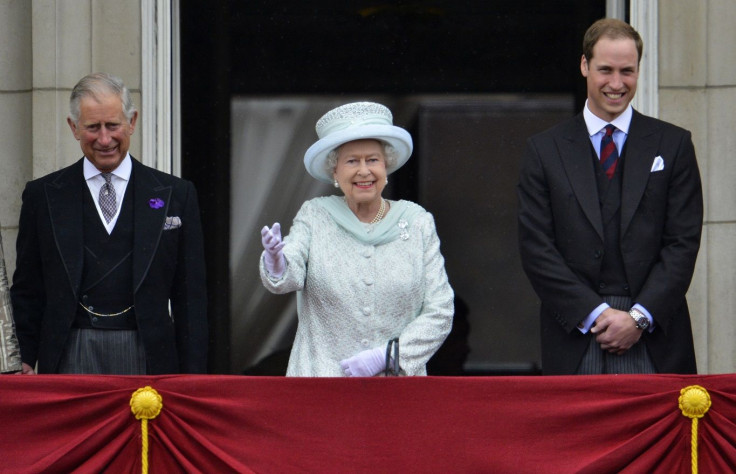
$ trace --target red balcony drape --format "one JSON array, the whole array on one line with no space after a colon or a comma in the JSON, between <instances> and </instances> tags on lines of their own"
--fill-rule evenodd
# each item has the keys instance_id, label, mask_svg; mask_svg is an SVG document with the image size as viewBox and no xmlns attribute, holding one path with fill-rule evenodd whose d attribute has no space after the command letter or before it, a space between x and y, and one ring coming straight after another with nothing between
<instances>
[{"instance_id":1,"label":"red balcony drape","mask_svg":"<svg viewBox=\"0 0 736 474\"><path fill-rule=\"evenodd\" d=\"M164 403L160 415L148 423L150 473L200 472L211 473L359 472L588 473L691 473L691 421L677 407L682 387L701 385L710 395L712 406L698 422L698 465L700 473L736 472L736 375L687 376L653 375L550 377L513 377L329 379L227 376L174 376L138 377L45 375L0 377L0 472L16 473L67 472L141 472L141 424L130 411L131 394L148 385L160 394Z\"/></svg>"}]
</instances>

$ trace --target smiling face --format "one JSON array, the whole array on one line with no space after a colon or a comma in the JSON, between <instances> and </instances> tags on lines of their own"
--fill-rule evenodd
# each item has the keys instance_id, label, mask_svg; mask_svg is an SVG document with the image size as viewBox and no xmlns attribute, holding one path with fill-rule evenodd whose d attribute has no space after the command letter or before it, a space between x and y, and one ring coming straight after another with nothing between
<instances>
[{"instance_id":1,"label":"smiling face","mask_svg":"<svg viewBox=\"0 0 736 474\"><path fill-rule=\"evenodd\" d=\"M360 204L369 204L373 202L380 202L381 194L386 184L386 161L382 144L375 140L356 140L343 144L338 150L337 163L333 175L349 203Z\"/></svg>"},{"instance_id":2,"label":"smiling face","mask_svg":"<svg viewBox=\"0 0 736 474\"><path fill-rule=\"evenodd\" d=\"M125 118L121 98L114 94L106 94L96 96L84 96L80 101L78 122L74 123L70 117L68 123L84 154L100 172L109 172L117 168L127 154L130 143L130 136L133 134L137 117L137 112L134 113L130 120Z\"/></svg>"},{"instance_id":3,"label":"smiling face","mask_svg":"<svg viewBox=\"0 0 736 474\"><path fill-rule=\"evenodd\" d=\"M636 91L639 71L638 66L638 53L634 40L629 38L612 39L607 37L601 37L593 48L593 56L588 62L584 55L581 60L581 73L586 78L587 88L588 107L594 114L605 121L610 122L623 112L633 98Z\"/></svg>"}]
</instances>

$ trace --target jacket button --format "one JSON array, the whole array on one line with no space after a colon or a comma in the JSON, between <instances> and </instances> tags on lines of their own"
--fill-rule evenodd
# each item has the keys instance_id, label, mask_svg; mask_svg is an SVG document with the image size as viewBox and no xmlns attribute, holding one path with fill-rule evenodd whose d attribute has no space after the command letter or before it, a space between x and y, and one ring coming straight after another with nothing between
<instances>
[{"instance_id":1,"label":"jacket button","mask_svg":"<svg viewBox=\"0 0 736 474\"><path fill-rule=\"evenodd\" d=\"M607 286L605 282L600 282L599 284L599 288L602 289L606 288L606 286Z\"/></svg>"},{"instance_id":2,"label":"jacket button","mask_svg":"<svg viewBox=\"0 0 736 474\"><path fill-rule=\"evenodd\" d=\"M603 253L601 250L596 250L594 254L594 256L596 259L600 259L602 257Z\"/></svg>"}]
</instances>

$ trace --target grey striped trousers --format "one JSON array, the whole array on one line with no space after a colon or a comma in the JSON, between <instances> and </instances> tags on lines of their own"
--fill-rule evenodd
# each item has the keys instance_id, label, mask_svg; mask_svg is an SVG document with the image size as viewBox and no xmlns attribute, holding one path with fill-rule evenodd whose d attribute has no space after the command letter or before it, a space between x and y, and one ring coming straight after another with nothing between
<instances>
[{"instance_id":1,"label":"grey striped trousers","mask_svg":"<svg viewBox=\"0 0 736 474\"><path fill-rule=\"evenodd\" d=\"M72 328L67 344L59 365L58 373L75 374L142 375L146 374L145 352L137 330L111 330L80 328Z\"/></svg>"}]
</instances>

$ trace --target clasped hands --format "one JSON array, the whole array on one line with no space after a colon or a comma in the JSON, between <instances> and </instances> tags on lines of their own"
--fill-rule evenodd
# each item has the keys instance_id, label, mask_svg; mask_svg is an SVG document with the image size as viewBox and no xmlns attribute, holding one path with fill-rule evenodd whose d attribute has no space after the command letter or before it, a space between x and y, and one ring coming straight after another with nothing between
<instances>
[{"instance_id":1,"label":"clasped hands","mask_svg":"<svg viewBox=\"0 0 736 474\"><path fill-rule=\"evenodd\" d=\"M637 343L643 331L637 328L634 321L628 312L618 310L611 308L607 308L598 317L590 330L596 337L596 342L600 344L601 349L617 355L622 355L636 343Z\"/></svg>"},{"instance_id":2,"label":"clasped hands","mask_svg":"<svg viewBox=\"0 0 736 474\"><path fill-rule=\"evenodd\" d=\"M271 228L264 226L261 231L262 240L262 244L264 248L264 264L266 269L270 275L276 278L280 278L283 274L285 270L286 264L283 252L283 248L285 244L282 239L280 224L276 221Z\"/></svg>"}]
</instances>

